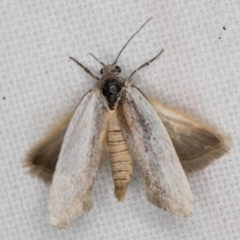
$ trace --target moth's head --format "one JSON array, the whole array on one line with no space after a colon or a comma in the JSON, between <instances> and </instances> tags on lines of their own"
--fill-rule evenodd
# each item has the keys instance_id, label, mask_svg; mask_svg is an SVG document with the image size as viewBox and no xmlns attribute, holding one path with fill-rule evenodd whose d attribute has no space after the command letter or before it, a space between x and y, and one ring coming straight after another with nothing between
<instances>
[{"instance_id":1,"label":"moth's head","mask_svg":"<svg viewBox=\"0 0 240 240\"><path fill-rule=\"evenodd\" d=\"M121 69L120 67L114 64L109 64L111 65L104 65L102 69L100 71L101 77L97 84L101 91L102 96L103 96L107 103L107 104L111 110L114 110L117 106L121 95L122 89L125 84L125 79L120 75Z\"/></svg>"},{"instance_id":2,"label":"moth's head","mask_svg":"<svg viewBox=\"0 0 240 240\"><path fill-rule=\"evenodd\" d=\"M100 70L100 74L103 75L111 74L118 75L119 75L120 72L121 74L121 68L117 65L109 64L111 65L102 66L104 67Z\"/></svg>"},{"instance_id":3,"label":"moth's head","mask_svg":"<svg viewBox=\"0 0 240 240\"><path fill-rule=\"evenodd\" d=\"M103 69L102 67L100 71L101 77L99 82L99 86L103 85L108 79L113 79L118 82L122 82L120 83L124 84L126 80L122 77L120 73L121 73L121 69L118 65L112 64L108 64L110 65L103 65Z\"/></svg>"},{"instance_id":4,"label":"moth's head","mask_svg":"<svg viewBox=\"0 0 240 240\"><path fill-rule=\"evenodd\" d=\"M121 69L116 63L117 63L117 59L111 64L106 64L101 61L91 53L89 54L102 65L102 67L100 71L101 77L99 80L105 79L108 78L118 78L119 75L120 77Z\"/></svg>"}]
</instances>

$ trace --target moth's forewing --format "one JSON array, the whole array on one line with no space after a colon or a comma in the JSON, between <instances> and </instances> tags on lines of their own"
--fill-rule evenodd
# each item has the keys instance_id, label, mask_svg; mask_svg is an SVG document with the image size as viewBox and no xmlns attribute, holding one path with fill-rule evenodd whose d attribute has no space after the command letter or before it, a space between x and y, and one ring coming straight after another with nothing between
<instances>
[{"instance_id":1,"label":"moth's forewing","mask_svg":"<svg viewBox=\"0 0 240 240\"><path fill-rule=\"evenodd\" d=\"M179 213L185 216L190 214L192 211L192 206L193 196L187 179L174 148L170 138L163 124L152 106L142 93L135 87L128 87L123 94L119 108L121 108L118 115L121 122L126 121L122 125L122 130L129 148L133 157L133 161L140 170L145 182L148 198L151 202L159 207L170 209L172 213Z\"/></svg>"},{"instance_id":2,"label":"moth's forewing","mask_svg":"<svg viewBox=\"0 0 240 240\"><path fill-rule=\"evenodd\" d=\"M69 123L74 113L72 112L66 116L41 142L35 147L30 151L24 163L24 167L28 167L28 172L33 176L35 176L41 179L46 183L51 182L53 174L55 170L56 165L60 151L64 136L66 132Z\"/></svg>"},{"instance_id":3,"label":"moth's forewing","mask_svg":"<svg viewBox=\"0 0 240 240\"><path fill-rule=\"evenodd\" d=\"M195 170L202 169L210 164L214 160L222 156L229 150L231 145L231 141L229 137L217 130L206 126L197 121L190 117L171 107L166 106L154 99L149 99L152 105L158 114L170 136L173 143L174 147L183 166L185 170L190 172Z\"/></svg>"},{"instance_id":4,"label":"moth's forewing","mask_svg":"<svg viewBox=\"0 0 240 240\"><path fill-rule=\"evenodd\" d=\"M50 218L53 225L60 228L67 226L72 221L90 208L92 202L91 195L91 191L101 159L107 128L108 119L107 112L103 105L102 101L99 100L100 90L98 89L94 89L85 95L73 116L66 132L57 164L50 191L50 199L49 204Z\"/></svg>"}]
</instances>

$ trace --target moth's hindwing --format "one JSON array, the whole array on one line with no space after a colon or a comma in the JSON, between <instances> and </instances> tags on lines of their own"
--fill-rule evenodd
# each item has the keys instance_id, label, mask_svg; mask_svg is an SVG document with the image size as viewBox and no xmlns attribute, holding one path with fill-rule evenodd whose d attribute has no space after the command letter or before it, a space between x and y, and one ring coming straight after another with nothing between
<instances>
[{"instance_id":1,"label":"moth's hindwing","mask_svg":"<svg viewBox=\"0 0 240 240\"><path fill-rule=\"evenodd\" d=\"M50 199L49 203L50 219L52 224L60 228L64 227L91 207L92 203L91 194L92 186L97 173L101 158L107 129L108 119L107 112L100 99L99 100L100 94L99 89L94 88L91 92L87 93L79 105L71 120L64 138L63 143L55 171L50 191Z\"/></svg>"},{"instance_id":2,"label":"moth's hindwing","mask_svg":"<svg viewBox=\"0 0 240 240\"><path fill-rule=\"evenodd\" d=\"M133 161L140 170L145 182L148 200L159 207L170 209L172 213L179 213L185 216L190 214L192 211L192 206L193 196L187 179L174 148L171 140L163 124L150 103L140 91L136 87L132 86L127 88L121 100L119 114L119 118L122 123L122 130L129 148L133 157Z\"/></svg>"},{"instance_id":3,"label":"moth's hindwing","mask_svg":"<svg viewBox=\"0 0 240 240\"><path fill-rule=\"evenodd\" d=\"M24 167L28 167L28 172L33 176L35 176L41 179L47 183L51 182L53 174L55 170L56 165L62 144L64 136L66 132L69 123L74 113L72 112L66 116L40 143L29 152L27 157L24 163Z\"/></svg>"},{"instance_id":4,"label":"moth's hindwing","mask_svg":"<svg viewBox=\"0 0 240 240\"><path fill-rule=\"evenodd\" d=\"M156 111L163 123L173 143L174 147L183 166L186 171L192 171L202 169L210 164L213 160L222 156L229 150L231 145L231 141L229 137L217 130L204 125L190 117L171 107L166 106L154 99L148 99Z\"/></svg>"}]
</instances>

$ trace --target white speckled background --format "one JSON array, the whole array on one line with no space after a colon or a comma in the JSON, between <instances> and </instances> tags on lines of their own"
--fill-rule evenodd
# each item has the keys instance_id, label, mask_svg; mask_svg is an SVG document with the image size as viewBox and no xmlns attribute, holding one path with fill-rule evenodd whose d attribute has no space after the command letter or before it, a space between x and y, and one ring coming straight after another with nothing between
<instances>
[{"instance_id":1,"label":"white speckled background","mask_svg":"<svg viewBox=\"0 0 240 240\"><path fill-rule=\"evenodd\" d=\"M240 240L240 150L240 8L239 0L191 1L182 0L156 1L95 1L48 1L44 0L30 1L2 0L0 6L0 120L0 239L6 240L99 239L165 239L204 240L221 239ZM27 151L42 139L55 124L70 110L74 109L85 92L96 82L73 62L69 60L69 56L75 57L97 75L101 67L88 53L92 52L106 63L112 62L120 49L132 34L151 16L155 17L135 38L120 57L119 62L124 76L128 76L137 67L164 48L164 54L147 68L136 74L133 81L146 95L156 98L164 103L174 106L205 123L216 126L232 136L234 145L230 152L203 171L188 176L195 198L193 215L187 218L171 214L153 206L146 200L143 184L139 173L136 169L124 203L118 203L114 196L110 168L107 160L100 168L94 187L94 208L87 214L73 222L69 227L63 230L56 229L49 224L47 205L48 201L48 188L42 183L25 174L25 170L21 166Z\"/></svg>"}]
</instances>

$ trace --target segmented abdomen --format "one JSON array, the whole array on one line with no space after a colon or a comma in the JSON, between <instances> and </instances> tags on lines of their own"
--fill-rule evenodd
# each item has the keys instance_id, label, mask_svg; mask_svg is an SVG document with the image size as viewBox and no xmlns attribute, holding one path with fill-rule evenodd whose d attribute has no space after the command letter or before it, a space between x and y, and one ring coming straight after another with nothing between
<instances>
[{"instance_id":1,"label":"segmented abdomen","mask_svg":"<svg viewBox=\"0 0 240 240\"><path fill-rule=\"evenodd\" d=\"M124 198L126 193L127 187L131 179L132 175L133 166L132 162L132 158L129 151L120 128L118 120L115 111L112 111L110 114L108 131L107 134L107 142L108 150L110 158L113 179L115 187L115 191L114 191L116 198L121 202Z\"/></svg>"}]
</instances>

